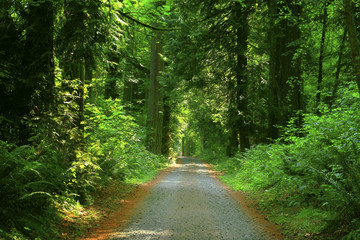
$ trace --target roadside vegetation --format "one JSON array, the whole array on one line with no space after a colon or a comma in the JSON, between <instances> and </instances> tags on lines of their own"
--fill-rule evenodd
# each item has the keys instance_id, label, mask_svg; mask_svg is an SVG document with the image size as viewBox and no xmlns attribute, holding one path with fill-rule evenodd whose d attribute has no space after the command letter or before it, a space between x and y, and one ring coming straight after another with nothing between
<instances>
[{"instance_id":1,"label":"roadside vegetation","mask_svg":"<svg viewBox=\"0 0 360 240\"><path fill-rule=\"evenodd\" d=\"M48 124L53 127L50 131L57 136L53 139L48 139L44 133L38 132L27 145L18 146L1 142L1 216L2 221L0 238L9 239L52 239L60 237L66 239L71 239L78 235L84 234L90 228L101 220L111 209L120 206L106 206L113 199L122 197L138 185L152 179L158 171L166 167L169 162L167 158L155 155L147 150L144 145L144 130L135 122L133 117L127 115L117 101L107 100L96 98L97 103L90 103L86 105L85 121L91 121L85 130L84 145L75 144L77 131L73 129L65 134L56 122L60 120L51 119L51 123L33 121L33 132L38 131L40 125Z\"/></svg>"},{"instance_id":2,"label":"roadside vegetation","mask_svg":"<svg viewBox=\"0 0 360 240\"><path fill-rule=\"evenodd\" d=\"M224 172L223 181L255 198L271 220L283 226L288 239L360 239L360 171L359 167L360 91L360 5L359 1L301 0L241 0L231 1L209 0L112 0L1 0L0 5L0 239L70 239L87 231L85 226L103 217L108 210L90 210L100 205L97 199L109 190L120 197L138 184L152 178L176 156L199 156L211 162Z\"/></svg>"},{"instance_id":3,"label":"roadside vegetation","mask_svg":"<svg viewBox=\"0 0 360 240\"><path fill-rule=\"evenodd\" d=\"M259 144L230 158L215 154L210 151L204 152L202 158L211 162L218 171L225 172L220 178L225 183L234 189L245 193L256 202L258 206L265 212L269 220L282 226L286 239L358 239L360 235L360 221L358 213L360 212L359 187L360 182L359 175L360 170L359 157L360 137L357 130L360 126L360 117L358 92L351 89L342 89L342 95L332 110L325 108L321 110L321 114L304 114L304 126L300 129L290 123L284 130L284 136L272 144Z\"/></svg>"},{"instance_id":4,"label":"roadside vegetation","mask_svg":"<svg viewBox=\"0 0 360 240\"><path fill-rule=\"evenodd\" d=\"M148 85L146 80L151 68L146 64L151 58L151 38L146 32L151 30L150 26L143 28L131 18L146 23L155 20L169 9L155 6L151 1L80 1L76 0L56 1L49 0L41 1L26 0L18 1L5 0L0 3L0 239L73 239L86 233L88 229L98 224L112 209L120 207L119 201L139 184L150 180L169 164L169 156L176 155L176 146L168 144L158 152L154 151L152 115L148 116ZM139 9L135 15L129 16L125 12L132 12Z\"/></svg>"}]
</instances>

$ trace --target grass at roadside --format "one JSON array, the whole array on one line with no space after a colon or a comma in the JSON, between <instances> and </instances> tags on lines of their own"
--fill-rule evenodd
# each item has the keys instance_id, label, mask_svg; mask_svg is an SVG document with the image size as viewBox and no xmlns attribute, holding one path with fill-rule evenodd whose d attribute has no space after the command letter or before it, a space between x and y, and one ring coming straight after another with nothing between
<instances>
[{"instance_id":1,"label":"grass at roadside","mask_svg":"<svg viewBox=\"0 0 360 240\"><path fill-rule=\"evenodd\" d=\"M127 179L123 181L114 180L110 182L105 186L99 187L95 193L91 197L91 203L87 206L83 206L74 201L70 202L65 199L63 199L62 203L57 206L62 216L63 220L59 228L61 239L68 240L78 239L85 236L92 228L100 226L103 221L113 212L121 208L121 201L141 184L148 182L155 178L162 169L158 169L156 170L152 170L143 175Z\"/></svg>"},{"instance_id":2,"label":"grass at roadside","mask_svg":"<svg viewBox=\"0 0 360 240\"><path fill-rule=\"evenodd\" d=\"M335 219L335 212L327 210L320 206L319 207L314 204L291 202L291 200L298 192L290 192L291 185L288 190L287 188L280 191L273 186L259 186L255 187L252 185L253 179L240 177L242 171L235 168L227 161L220 161L222 162L212 164L215 170L225 173L218 177L228 186L237 191L243 192L255 203L256 207L266 214L268 220L278 225L280 225L283 230L284 239L294 240L297 239L335 239L339 237L339 233L332 234L327 234L328 223ZM241 169L244 171L247 169Z\"/></svg>"}]
</instances>

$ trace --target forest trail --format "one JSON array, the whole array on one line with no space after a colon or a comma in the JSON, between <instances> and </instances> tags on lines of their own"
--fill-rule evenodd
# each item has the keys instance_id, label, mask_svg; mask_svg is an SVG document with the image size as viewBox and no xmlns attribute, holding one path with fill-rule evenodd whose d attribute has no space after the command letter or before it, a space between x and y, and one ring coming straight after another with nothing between
<instances>
[{"instance_id":1,"label":"forest trail","mask_svg":"<svg viewBox=\"0 0 360 240\"><path fill-rule=\"evenodd\" d=\"M194 158L187 158L181 158L181 165L160 178L148 192L141 203L132 205L134 209L130 215L125 213L129 219L113 220L112 224L120 223L121 227L104 238L98 235L87 239L110 239L114 240L119 239L235 239L240 240L281 239L281 235L274 230L272 225L264 220L264 216L256 216L242 203L240 203L235 193L224 186L217 177L208 165Z\"/></svg>"}]
</instances>

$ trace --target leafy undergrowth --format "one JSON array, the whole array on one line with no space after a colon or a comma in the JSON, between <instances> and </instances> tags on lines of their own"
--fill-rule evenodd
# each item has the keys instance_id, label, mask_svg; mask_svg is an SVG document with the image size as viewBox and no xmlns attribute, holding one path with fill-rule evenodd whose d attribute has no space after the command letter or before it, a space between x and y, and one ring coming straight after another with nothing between
<instances>
[{"instance_id":1,"label":"leafy undergrowth","mask_svg":"<svg viewBox=\"0 0 360 240\"><path fill-rule=\"evenodd\" d=\"M283 226L284 233L288 239L340 239L345 240L360 239L360 141L360 99L347 92L343 92L345 98L338 103L339 107L330 110L325 107L319 115L305 114L303 124L300 129L290 122L281 139L271 144L256 145L246 151L229 158L218 158L213 154L201 156L216 165L217 170L226 173L221 179L235 190L242 191L256 199L261 209L267 212L270 220Z\"/></svg>"},{"instance_id":2,"label":"leafy undergrowth","mask_svg":"<svg viewBox=\"0 0 360 240\"><path fill-rule=\"evenodd\" d=\"M167 166L169 162L167 158L153 154L147 150L145 140L147 135L145 127L139 124L133 117L126 113L120 101L113 101L97 98L95 103L86 105L86 113L84 117L86 124L85 144L81 143L78 129L67 131L64 125L72 122L63 122L55 116L49 123L45 120L34 123L34 129L43 129L39 126L49 125L49 130L43 130L31 139L31 143L19 146L0 140L0 239L13 240L34 239L38 240L53 239L73 239L80 236L107 216L110 211L118 205L118 200L138 185L153 178L159 170ZM62 112L71 111L64 105L59 111L59 116L63 116ZM51 132L58 137L54 139L47 135Z\"/></svg>"},{"instance_id":3,"label":"leafy undergrowth","mask_svg":"<svg viewBox=\"0 0 360 240\"><path fill-rule=\"evenodd\" d=\"M59 226L59 230L62 239L71 240L83 237L88 233L90 229L100 226L103 221L113 212L121 208L121 202L124 198L141 184L152 180L160 170L153 170L144 175L128 179L124 181L115 180L108 183L107 185L100 188L88 200L93 203L87 206L83 206L77 202L70 199L64 199L61 204L59 202L57 207L63 218L61 225Z\"/></svg>"},{"instance_id":4,"label":"leafy undergrowth","mask_svg":"<svg viewBox=\"0 0 360 240\"><path fill-rule=\"evenodd\" d=\"M254 208L261 209L263 213L267 216L267 220L271 221L280 226L283 231L284 239L323 239L321 240L330 239L336 239L339 237L339 233L334 233L330 234L323 232L327 227L328 222L333 220L336 215L334 211L329 211L309 205L303 205L295 204L293 207L290 203L285 204L291 196L284 193L283 195L276 195L268 189L266 190L258 190L256 191L250 187L248 183L239 181L237 174L231 173L226 173L218 177L226 184L235 190L244 192L255 204ZM223 164L214 164L214 169L222 172L226 171Z\"/></svg>"}]
</instances>

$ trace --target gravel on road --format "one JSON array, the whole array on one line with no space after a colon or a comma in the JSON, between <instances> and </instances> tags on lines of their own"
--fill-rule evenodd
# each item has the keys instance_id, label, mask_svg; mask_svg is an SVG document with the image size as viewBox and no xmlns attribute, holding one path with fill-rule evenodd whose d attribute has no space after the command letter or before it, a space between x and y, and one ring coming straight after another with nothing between
<instances>
[{"instance_id":1,"label":"gravel on road","mask_svg":"<svg viewBox=\"0 0 360 240\"><path fill-rule=\"evenodd\" d=\"M263 240L272 239L248 216L245 210L241 208L239 202L222 185L213 174L210 174L209 169L203 162L194 158L181 158L182 163L181 166L172 171L154 186L143 202L136 210L126 227L113 234L111 239L150 239L189 239L193 240L198 239L226 239L249 240Z\"/></svg>"}]
</instances>

